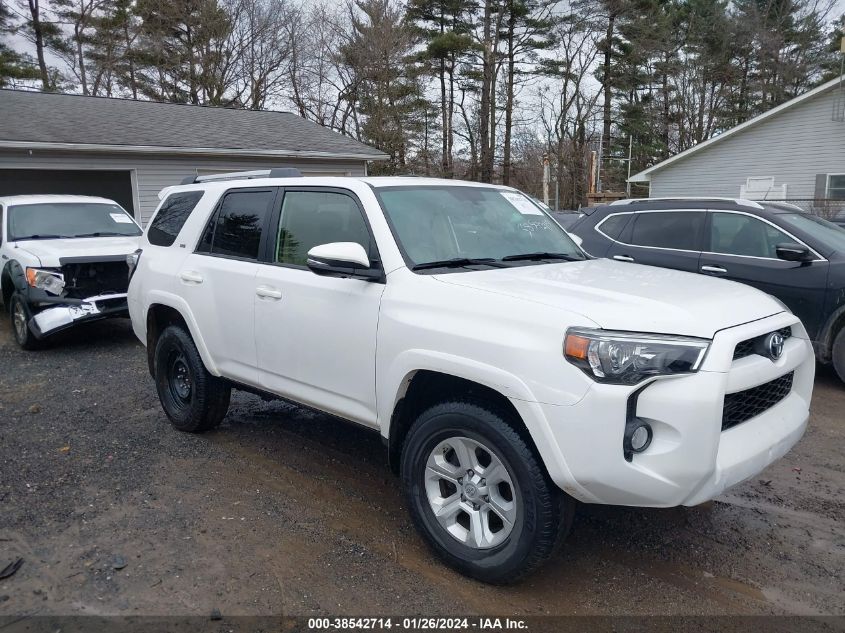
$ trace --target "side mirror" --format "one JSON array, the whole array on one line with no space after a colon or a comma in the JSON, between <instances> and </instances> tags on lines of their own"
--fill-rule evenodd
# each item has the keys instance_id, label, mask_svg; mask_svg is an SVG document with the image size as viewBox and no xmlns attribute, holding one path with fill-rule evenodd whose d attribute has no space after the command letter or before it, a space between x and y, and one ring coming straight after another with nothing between
<instances>
[{"instance_id":1,"label":"side mirror","mask_svg":"<svg viewBox=\"0 0 845 633\"><path fill-rule=\"evenodd\" d=\"M810 251L808 247L795 243L783 243L776 246L776 253L778 258L786 261L795 262L808 262L816 258Z\"/></svg>"},{"instance_id":2,"label":"side mirror","mask_svg":"<svg viewBox=\"0 0 845 633\"><path fill-rule=\"evenodd\" d=\"M381 269L371 267L371 263L365 249L360 244L352 242L336 242L315 246L308 251L306 264L311 271L318 275L340 277L351 277L375 281L383 280L383 273Z\"/></svg>"}]
</instances>

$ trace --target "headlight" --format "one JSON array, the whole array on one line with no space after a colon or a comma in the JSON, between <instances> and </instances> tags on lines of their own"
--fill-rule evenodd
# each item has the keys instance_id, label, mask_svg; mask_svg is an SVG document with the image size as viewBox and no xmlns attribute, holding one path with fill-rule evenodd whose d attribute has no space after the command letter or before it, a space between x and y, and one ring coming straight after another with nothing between
<instances>
[{"instance_id":1,"label":"headlight","mask_svg":"<svg viewBox=\"0 0 845 633\"><path fill-rule=\"evenodd\" d=\"M596 381L604 383L633 385L650 376L695 373L699 368L711 341L703 339L664 335L634 333L584 328L570 328L567 332L564 345L564 354L567 360L580 368Z\"/></svg>"},{"instance_id":2,"label":"headlight","mask_svg":"<svg viewBox=\"0 0 845 633\"><path fill-rule=\"evenodd\" d=\"M26 268L26 277L27 281L30 286L44 290L56 295L60 295L64 289L65 283L62 274L54 271L45 269Z\"/></svg>"}]
</instances>

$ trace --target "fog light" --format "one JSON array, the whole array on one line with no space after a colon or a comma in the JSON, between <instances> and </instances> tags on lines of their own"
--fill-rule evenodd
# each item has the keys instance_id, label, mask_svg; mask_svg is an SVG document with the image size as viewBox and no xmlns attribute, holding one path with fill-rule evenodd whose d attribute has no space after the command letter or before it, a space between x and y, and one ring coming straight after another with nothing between
<instances>
[{"instance_id":1,"label":"fog light","mask_svg":"<svg viewBox=\"0 0 845 633\"><path fill-rule=\"evenodd\" d=\"M650 434L647 426L643 425L636 428L631 436L630 444L633 451L639 452L646 448L650 440Z\"/></svg>"},{"instance_id":2,"label":"fog light","mask_svg":"<svg viewBox=\"0 0 845 633\"><path fill-rule=\"evenodd\" d=\"M647 423L637 418L635 418L626 425L623 441L623 450L624 456L627 461L631 461L634 454L641 453L648 448L652 440L653 432L651 426Z\"/></svg>"}]
</instances>

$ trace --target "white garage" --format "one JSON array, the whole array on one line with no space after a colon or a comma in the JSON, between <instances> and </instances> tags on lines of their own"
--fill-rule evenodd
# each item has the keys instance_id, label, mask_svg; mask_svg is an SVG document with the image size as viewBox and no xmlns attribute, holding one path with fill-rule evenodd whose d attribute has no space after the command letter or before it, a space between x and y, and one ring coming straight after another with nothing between
<instances>
[{"instance_id":1,"label":"white garage","mask_svg":"<svg viewBox=\"0 0 845 633\"><path fill-rule=\"evenodd\" d=\"M25 91L0 90L0 195L54 193L104 196L115 200L145 223L158 203L157 194L163 187L178 184L187 176L232 171L294 166L307 175L365 175L368 161L388 158L382 152L288 112L243 110Z\"/></svg>"}]
</instances>

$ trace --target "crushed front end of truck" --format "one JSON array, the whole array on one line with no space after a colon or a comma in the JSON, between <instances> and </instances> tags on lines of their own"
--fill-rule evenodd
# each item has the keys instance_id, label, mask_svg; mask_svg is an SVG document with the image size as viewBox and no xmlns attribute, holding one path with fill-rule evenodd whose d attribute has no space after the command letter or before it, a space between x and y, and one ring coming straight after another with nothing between
<instances>
[{"instance_id":1,"label":"crushed front end of truck","mask_svg":"<svg viewBox=\"0 0 845 633\"><path fill-rule=\"evenodd\" d=\"M26 298L29 311L28 326L36 338L41 339L82 323L108 318L128 316L127 296L128 272L125 254L116 256L78 257L60 258L60 267L39 269L29 268L23 271L24 283L17 284Z\"/></svg>"}]
</instances>

